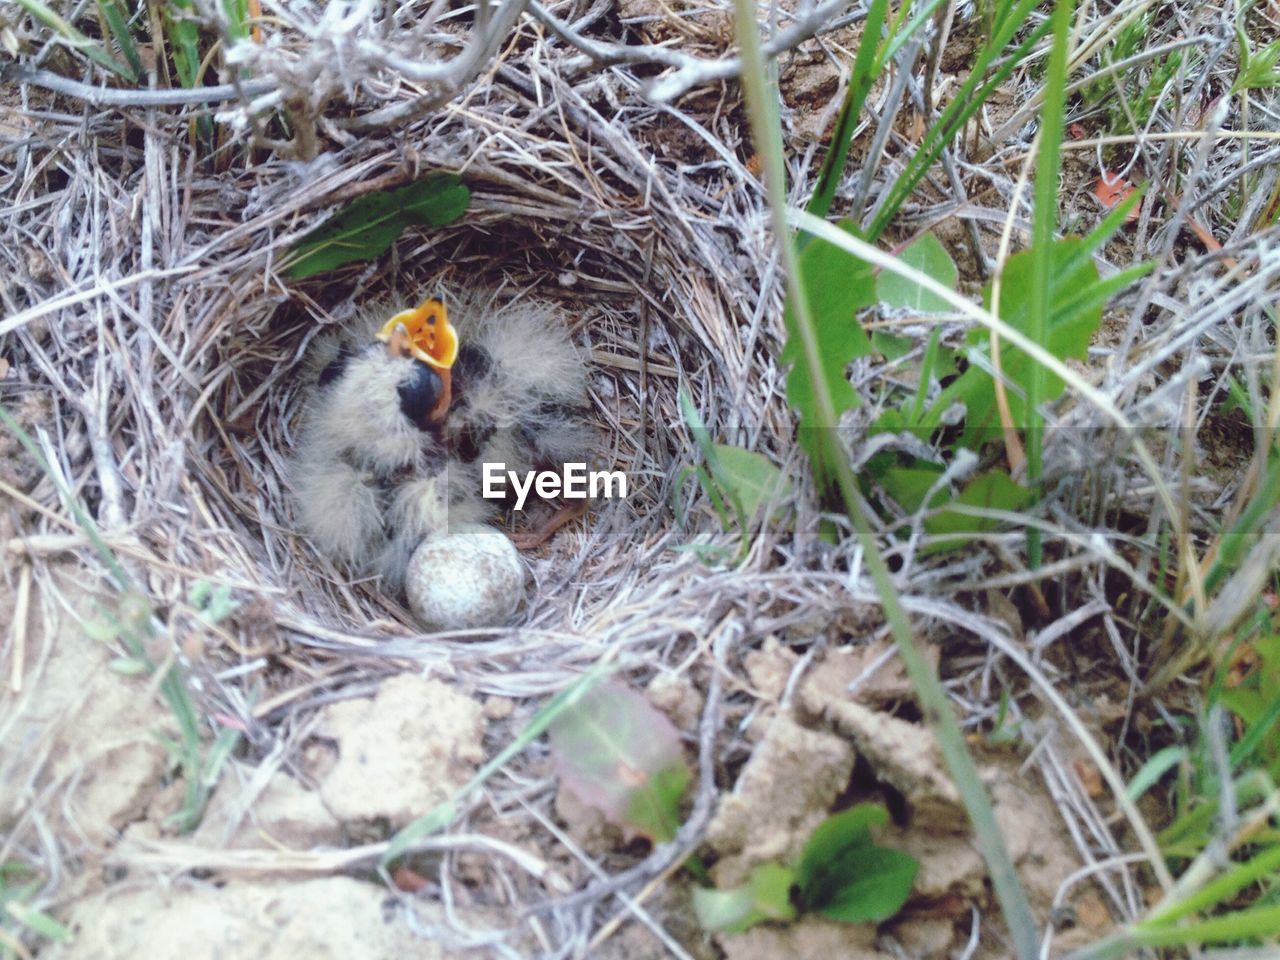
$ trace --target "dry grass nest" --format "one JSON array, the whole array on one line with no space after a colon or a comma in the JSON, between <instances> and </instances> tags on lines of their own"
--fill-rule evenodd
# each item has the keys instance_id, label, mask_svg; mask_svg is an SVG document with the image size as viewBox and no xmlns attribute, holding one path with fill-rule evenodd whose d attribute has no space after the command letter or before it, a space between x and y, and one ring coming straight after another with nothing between
<instances>
[{"instance_id":1,"label":"dry grass nest","mask_svg":"<svg viewBox=\"0 0 1280 960\"><path fill-rule=\"evenodd\" d=\"M758 184L746 171L738 124L713 104L712 133L683 114L637 104L616 116L619 81L605 75L571 86L534 48L502 63L462 101L408 122L385 137L367 134L306 163L254 150L251 162L192 156L189 123L169 112L124 109L71 115L63 98L30 88L10 181L18 200L7 250L6 329L19 382L6 381L6 403L26 394L52 398L51 417L38 424L57 474L84 499L113 549L172 624L190 613L183 602L194 582L228 584L249 600L189 667L204 679L205 708L242 716L261 745L282 716L378 671L424 661L479 691L525 698L556 689L608 649L644 671L688 669L704 640L725 629L760 637L798 623L813 631L851 617L840 550L819 550L811 538L760 539L745 565L710 568L678 547L695 539L729 541L705 506L672 510L681 468L700 459L676 402L682 385L713 435L766 453L805 490L779 370L781 295ZM285 471L297 428L304 356L312 338L372 300L405 300L434 284L524 288L561 305L592 365L591 395L602 436L601 460L630 476L630 499L603 505L535 562L536 581L521 626L469 636L424 636L398 601L336 569L295 532ZM340 202L441 169L459 171L473 193L469 211L449 229L410 231L377 263L310 280L289 282L272 269L287 249ZM696 163L652 159L701 137L712 141ZM66 526L34 511L24 532L66 533ZM816 513L802 503L795 529L815 529ZM90 570L103 565L86 543L77 551ZM36 492L51 507L57 498L47 483Z\"/></svg>"}]
</instances>

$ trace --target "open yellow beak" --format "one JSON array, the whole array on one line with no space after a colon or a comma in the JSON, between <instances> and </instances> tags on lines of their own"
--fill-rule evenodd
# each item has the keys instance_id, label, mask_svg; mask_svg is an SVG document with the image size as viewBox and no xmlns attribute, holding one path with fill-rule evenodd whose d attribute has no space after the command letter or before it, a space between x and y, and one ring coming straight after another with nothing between
<instances>
[{"instance_id":1,"label":"open yellow beak","mask_svg":"<svg viewBox=\"0 0 1280 960\"><path fill-rule=\"evenodd\" d=\"M448 371L456 360L459 343L457 333L449 322L445 305L439 299L428 299L416 308L399 312L390 318L376 336L379 341L397 346L403 337L407 335L407 348L410 355L440 371ZM404 333L397 337L397 328L403 328Z\"/></svg>"}]
</instances>

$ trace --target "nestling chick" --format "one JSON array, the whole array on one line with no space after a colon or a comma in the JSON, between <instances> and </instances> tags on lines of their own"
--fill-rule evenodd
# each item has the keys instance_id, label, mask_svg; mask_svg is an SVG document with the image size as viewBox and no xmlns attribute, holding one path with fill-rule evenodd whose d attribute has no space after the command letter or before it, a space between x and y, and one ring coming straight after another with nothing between
<instances>
[{"instance_id":1,"label":"nestling chick","mask_svg":"<svg viewBox=\"0 0 1280 960\"><path fill-rule=\"evenodd\" d=\"M481 464L504 460L510 469L527 470L586 458L591 436L585 424L585 367L572 344L559 312L550 305L507 298L488 290L449 297L447 309L434 299L387 319L387 310L368 310L343 331L316 344L309 362L314 383L304 402L304 419L291 474L300 526L318 548L359 575L377 574L393 591L402 588L409 558L424 539L446 535L452 526L476 537L477 524L494 518L501 504L482 498Z\"/></svg>"}]
</instances>

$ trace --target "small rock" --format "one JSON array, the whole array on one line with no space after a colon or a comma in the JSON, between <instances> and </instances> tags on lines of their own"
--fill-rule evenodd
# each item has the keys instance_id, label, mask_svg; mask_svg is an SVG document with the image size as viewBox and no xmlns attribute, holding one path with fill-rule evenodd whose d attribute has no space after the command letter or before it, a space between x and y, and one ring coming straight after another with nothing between
<instances>
[{"instance_id":1,"label":"small rock","mask_svg":"<svg viewBox=\"0 0 1280 960\"><path fill-rule=\"evenodd\" d=\"M646 687L646 694L649 701L654 707L666 714L678 729L689 731L697 728L703 705L703 696L687 678L673 674L657 674Z\"/></svg>"},{"instance_id":2,"label":"small rock","mask_svg":"<svg viewBox=\"0 0 1280 960\"><path fill-rule=\"evenodd\" d=\"M503 626L510 621L524 595L525 568L514 546L505 535L485 525L469 524L460 526L447 534L425 540L413 553L406 572L405 589L411 609L426 626L439 631Z\"/></svg>"},{"instance_id":3,"label":"small rock","mask_svg":"<svg viewBox=\"0 0 1280 960\"><path fill-rule=\"evenodd\" d=\"M744 658L744 668L752 685L760 696L774 702L780 700L799 657L788 648L781 646L774 636L766 639L762 648L748 652Z\"/></svg>"},{"instance_id":4,"label":"small rock","mask_svg":"<svg viewBox=\"0 0 1280 960\"><path fill-rule=\"evenodd\" d=\"M404 825L451 796L469 780L484 757L482 746L484 719L481 705L441 682L403 674L385 681L375 697L338 702L325 708L317 733L338 742L338 759L320 785L320 796L325 806L343 823L386 818L394 828Z\"/></svg>"}]
</instances>

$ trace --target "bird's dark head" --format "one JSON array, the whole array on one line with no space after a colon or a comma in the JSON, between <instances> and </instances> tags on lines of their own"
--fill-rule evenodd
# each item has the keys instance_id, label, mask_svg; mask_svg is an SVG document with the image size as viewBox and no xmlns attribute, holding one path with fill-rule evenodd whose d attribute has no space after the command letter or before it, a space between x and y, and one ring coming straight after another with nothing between
<instances>
[{"instance_id":1,"label":"bird's dark head","mask_svg":"<svg viewBox=\"0 0 1280 960\"><path fill-rule=\"evenodd\" d=\"M440 372L424 363L414 360L409 363L408 370L396 386L401 412L420 430L431 430L442 422L448 407L448 387Z\"/></svg>"}]
</instances>

